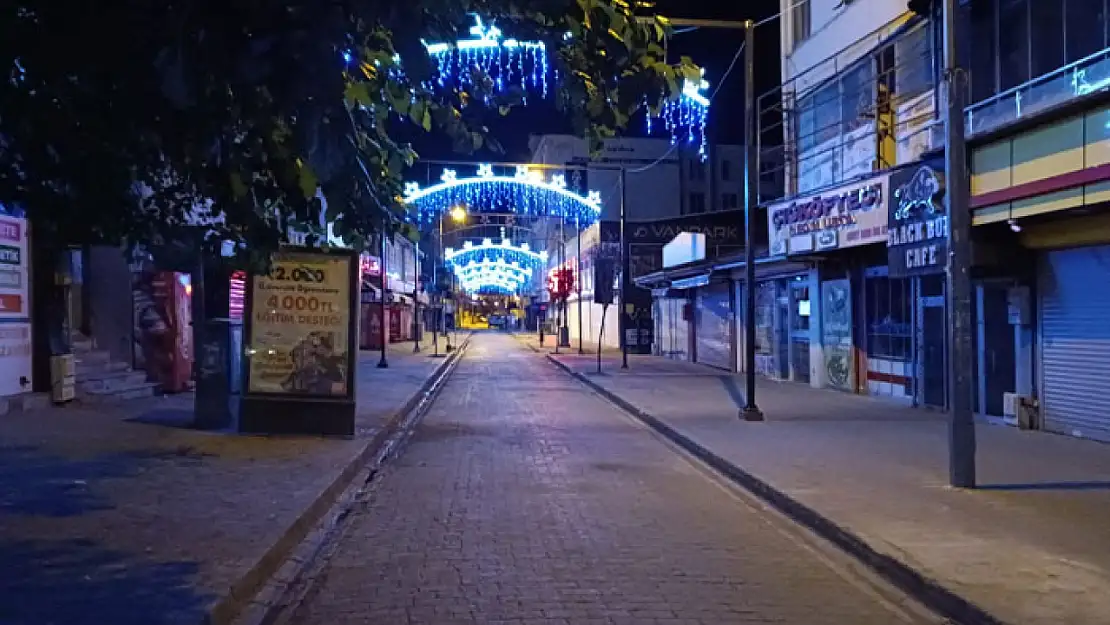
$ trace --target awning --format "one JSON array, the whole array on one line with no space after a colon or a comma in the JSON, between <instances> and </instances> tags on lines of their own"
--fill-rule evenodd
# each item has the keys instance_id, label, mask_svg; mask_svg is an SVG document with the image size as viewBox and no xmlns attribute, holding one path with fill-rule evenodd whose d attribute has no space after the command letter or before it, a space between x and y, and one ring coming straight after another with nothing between
<instances>
[{"instance_id":1,"label":"awning","mask_svg":"<svg viewBox=\"0 0 1110 625\"><path fill-rule=\"evenodd\" d=\"M686 289L695 288L708 285L710 281L710 273L706 273L701 275L675 280L671 282L671 289Z\"/></svg>"}]
</instances>

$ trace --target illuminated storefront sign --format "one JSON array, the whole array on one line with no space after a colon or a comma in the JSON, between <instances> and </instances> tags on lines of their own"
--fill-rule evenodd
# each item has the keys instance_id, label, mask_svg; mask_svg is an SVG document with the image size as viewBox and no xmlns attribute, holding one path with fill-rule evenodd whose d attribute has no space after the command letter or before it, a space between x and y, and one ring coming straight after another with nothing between
<instances>
[{"instance_id":1,"label":"illuminated storefront sign","mask_svg":"<svg viewBox=\"0 0 1110 625\"><path fill-rule=\"evenodd\" d=\"M887 219L885 199L887 195L888 176L878 176L865 181L843 186L818 195L770 206L768 212L768 231L772 255L782 255L851 247L880 242L886 239Z\"/></svg>"}]
</instances>

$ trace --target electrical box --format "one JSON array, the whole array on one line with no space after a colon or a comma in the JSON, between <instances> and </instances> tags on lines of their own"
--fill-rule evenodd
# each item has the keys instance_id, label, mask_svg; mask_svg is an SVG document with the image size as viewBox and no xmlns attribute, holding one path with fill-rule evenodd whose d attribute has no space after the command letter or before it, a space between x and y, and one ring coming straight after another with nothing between
<instances>
[{"instance_id":1,"label":"electrical box","mask_svg":"<svg viewBox=\"0 0 1110 625\"><path fill-rule=\"evenodd\" d=\"M76 363L73 353L51 357L51 395L53 403L65 403L75 398L76 378Z\"/></svg>"}]
</instances>

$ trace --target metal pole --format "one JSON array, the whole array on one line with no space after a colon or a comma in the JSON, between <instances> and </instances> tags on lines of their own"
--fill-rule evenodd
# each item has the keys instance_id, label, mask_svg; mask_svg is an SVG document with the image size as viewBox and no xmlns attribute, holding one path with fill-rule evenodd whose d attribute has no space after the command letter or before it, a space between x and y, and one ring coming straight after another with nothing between
<instances>
[{"instance_id":1,"label":"metal pole","mask_svg":"<svg viewBox=\"0 0 1110 625\"><path fill-rule=\"evenodd\" d=\"M420 323L419 292L420 273L419 270L419 243L414 241L413 248L413 261L414 275L413 292L414 314L412 328L413 332L414 346L413 353L418 353L420 349L419 339L421 330Z\"/></svg>"},{"instance_id":2,"label":"metal pole","mask_svg":"<svg viewBox=\"0 0 1110 625\"><path fill-rule=\"evenodd\" d=\"M582 231L578 218L576 216L576 229L577 233L576 242L576 272L575 276L576 280L577 302L578 331L579 335L578 348L579 355L584 354L583 343L583 325L582 302L582 277L581 273L582 261L582 250L581 245Z\"/></svg>"},{"instance_id":3,"label":"metal pole","mask_svg":"<svg viewBox=\"0 0 1110 625\"><path fill-rule=\"evenodd\" d=\"M436 317L440 312L441 308L436 308L442 306L442 299L439 292L438 269L440 264L443 260L442 248L443 226L443 221L444 215L441 213L438 225L438 242L437 247L439 251L433 267L433 318L432 329L434 356L439 356L438 345L438 317Z\"/></svg>"},{"instance_id":4,"label":"metal pole","mask_svg":"<svg viewBox=\"0 0 1110 625\"><path fill-rule=\"evenodd\" d=\"M740 418L746 421L761 421L765 418L756 403L755 331L755 256L753 230L754 214L758 201L758 173L755 169L758 156L758 147L756 137L756 126L754 66L754 23L748 20L745 27L744 58L745 84L744 125L745 147L744 172L745 190L745 286L745 404L740 413Z\"/></svg>"},{"instance_id":5,"label":"metal pole","mask_svg":"<svg viewBox=\"0 0 1110 625\"><path fill-rule=\"evenodd\" d=\"M380 274L381 282L380 305L380 334L381 348L380 359L376 366L379 368L388 368L387 351L388 327L388 314L386 302L387 296L387 250L386 241L387 223L383 216L380 238Z\"/></svg>"},{"instance_id":6,"label":"metal pole","mask_svg":"<svg viewBox=\"0 0 1110 625\"><path fill-rule=\"evenodd\" d=\"M626 324L625 320L627 308L627 289L630 278L630 267L629 248L626 237L626 204L625 200L626 170L622 167L619 173L619 188L620 198L619 203L621 260L622 264L618 316L618 330L620 334L619 340L622 352L622 369L628 369L628 352Z\"/></svg>"},{"instance_id":7,"label":"metal pole","mask_svg":"<svg viewBox=\"0 0 1110 625\"><path fill-rule=\"evenodd\" d=\"M562 234L563 223L560 219L558 232L559 242L559 246L556 251L556 255L557 267L555 275L557 279L556 285L558 289L558 293L562 291L561 279L565 261L563 257ZM556 310L556 338L555 353L559 355L559 350L561 345L562 335L564 307L561 301L555 300Z\"/></svg>"},{"instance_id":8,"label":"metal pole","mask_svg":"<svg viewBox=\"0 0 1110 625\"><path fill-rule=\"evenodd\" d=\"M946 132L945 171L949 232L949 254L947 270L948 304L948 354L949 406L951 413L949 432L949 455L950 485L970 489L976 487L976 436L972 403L972 363L975 355L972 349L972 316L971 303L972 289L970 273L971 257L971 213L969 207L969 185L966 161L964 114L966 95L965 73L958 67L955 0L944 0L943 6L945 70L945 128Z\"/></svg>"}]
</instances>

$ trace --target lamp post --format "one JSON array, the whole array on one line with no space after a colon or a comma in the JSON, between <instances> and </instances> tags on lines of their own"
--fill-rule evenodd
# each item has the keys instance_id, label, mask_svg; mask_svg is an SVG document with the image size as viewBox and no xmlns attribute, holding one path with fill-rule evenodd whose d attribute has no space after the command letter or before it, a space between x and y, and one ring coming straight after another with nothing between
<instances>
[{"instance_id":1,"label":"lamp post","mask_svg":"<svg viewBox=\"0 0 1110 625\"><path fill-rule=\"evenodd\" d=\"M383 217L380 238L380 281L381 285L380 298L380 359L376 366L383 369L389 367L387 357L388 321L387 317L388 313L386 304L387 292L387 245L386 241L387 223Z\"/></svg>"},{"instance_id":2,"label":"lamp post","mask_svg":"<svg viewBox=\"0 0 1110 625\"><path fill-rule=\"evenodd\" d=\"M582 277L581 273L582 261L582 250L581 245L582 231L577 216L575 220L577 234L576 241L576 270L575 275L577 298L577 318L579 339L578 342L578 352L580 355L584 354L583 343L583 326L582 303Z\"/></svg>"},{"instance_id":3,"label":"lamp post","mask_svg":"<svg viewBox=\"0 0 1110 625\"><path fill-rule=\"evenodd\" d=\"M413 302L414 308L412 329L413 333L414 345L413 353L417 353L421 350L419 342L421 329L420 320L419 295L420 272L419 270L419 243L413 243L413 267L414 271L413 294Z\"/></svg>"}]
</instances>

